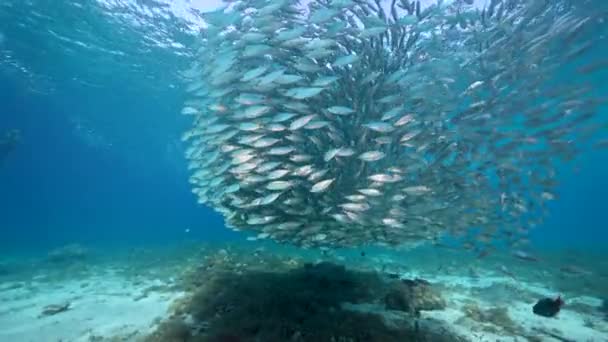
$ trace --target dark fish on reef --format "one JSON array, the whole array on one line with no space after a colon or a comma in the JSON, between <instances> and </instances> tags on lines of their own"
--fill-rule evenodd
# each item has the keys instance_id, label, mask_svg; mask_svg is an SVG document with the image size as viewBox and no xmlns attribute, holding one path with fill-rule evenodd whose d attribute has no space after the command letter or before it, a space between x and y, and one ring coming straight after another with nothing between
<instances>
[{"instance_id":1,"label":"dark fish on reef","mask_svg":"<svg viewBox=\"0 0 608 342\"><path fill-rule=\"evenodd\" d=\"M605 120L596 113L600 100L593 83L604 64L596 62L576 71L560 66L585 60L586 53L601 45L595 31L600 24L597 14L566 0L494 0L485 12L462 1L390 2L383 6L376 0L337 1L327 0L311 1L305 11L297 0L240 0L202 17L208 26L200 34L192 67L184 73L190 98L181 112L193 118L192 128L183 134L193 190L199 201L223 214L227 227L256 233L251 239L268 239L305 247L335 247L374 244L389 246L416 245L449 236L465 236L474 229L475 250L505 239L517 246L524 244L528 230L541 222L546 214L546 203L554 198L558 167L592 142L591 138L571 138L588 129L589 122Z\"/></svg>"},{"instance_id":2,"label":"dark fish on reef","mask_svg":"<svg viewBox=\"0 0 608 342\"><path fill-rule=\"evenodd\" d=\"M548 298L544 298L538 301L533 307L533 312L534 314L546 317L553 317L557 315L561 309L561 307L565 305L565 303L559 295L556 299Z\"/></svg>"}]
</instances>

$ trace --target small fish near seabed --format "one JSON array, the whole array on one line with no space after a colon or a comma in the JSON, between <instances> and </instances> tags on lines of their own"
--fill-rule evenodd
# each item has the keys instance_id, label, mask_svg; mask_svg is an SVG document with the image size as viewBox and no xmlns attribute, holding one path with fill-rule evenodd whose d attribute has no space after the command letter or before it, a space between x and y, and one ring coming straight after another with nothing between
<instances>
[{"instance_id":1,"label":"small fish near seabed","mask_svg":"<svg viewBox=\"0 0 608 342\"><path fill-rule=\"evenodd\" d=\"M516 258L525 261L534 262L538 262L539 260L537 257L527 252L526 252L519 250L515 250L517 251L513 251L512 255Z\"/></svg>"},{"instance_id":2,"label":"small fish near seabed","mask_svg":"<svg viewBox=\"0 0 608 342\"><path fill-rule=\"evenodd\" d=\"M558 314L561 309L565 304L560 295L559 297L553 298L544 298L538 301L533 307L533 313L545 317L554 317Z\"/></svg>"},{"instance_id":3,"label":"small fish near seabed","mask_svg":"<svg viewBox=\"0 0 608 342\"><path fill-rule=\"evenodd\" d=\"M71 307L71 303L69 302L64 302L66 303L53 304L45 306L42 311L39 317L40 318L46 316L51 316L67 311L72 308Z\"/></svg>"}]
</instances>

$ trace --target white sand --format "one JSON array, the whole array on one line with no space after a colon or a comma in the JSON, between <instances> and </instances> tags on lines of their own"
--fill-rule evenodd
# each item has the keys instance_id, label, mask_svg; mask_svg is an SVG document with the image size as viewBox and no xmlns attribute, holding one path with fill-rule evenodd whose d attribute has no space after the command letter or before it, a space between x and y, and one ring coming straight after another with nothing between
<instances>
[{"instance_id":1,"label":"white sand","mask_svg":"<svg viewBox=\"0 0 608 342\"><path fill-rule=\"evenodd\" d=\"M108 275L91 277L86 279L44 283L35 281L25 287L10 289L14 284L0 284L0 341L22 342L89 341L94 337L102 341L113 336L120 336L125 341L134 341L152 330L160 319L165 318L170 304L182 294L150 291L146 297L140 298L145 289L160 282L143 282L138 286L117 275ZM45 305L64 303L70 302L70 309L51 316L40 316Z\"/></svg>"}]
</instances>

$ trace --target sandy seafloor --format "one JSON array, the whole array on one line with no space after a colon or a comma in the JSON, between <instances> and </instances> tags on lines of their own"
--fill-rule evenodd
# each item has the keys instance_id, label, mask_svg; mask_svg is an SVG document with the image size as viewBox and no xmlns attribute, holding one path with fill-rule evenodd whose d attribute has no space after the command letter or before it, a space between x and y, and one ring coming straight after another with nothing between
<instances>
[{"instance_id":1,"label":"sandy seafloor","mask_svg":"<svg viewBox=\"0 0 608 342\"><path fill-rule=\"evenodd\" d=\"M202 255L206 253L240 253L242 259L255 250L271 250L274 255L297 256L313 262L328 261L351 268L397 274L402 278L421 278L440 287L447 304L445 310L421 311L420 323L447 328L467 341L608 341L608 315L605 299L608 294L608 261L593 252L565 251L541 253L539 262L525 262L506 255L492 255L480 260L465 252L441 249L429 249L389 252L380 250L352 251L326 253L311 250L302 255L298 250L246 242L237 246L201 244L190 242L183 245L160 248L155 247L126 249L110 256L94 249L86 250L86 255L73 261L52 262L43 256L28 258L5 258L0 261L0 341L26 342L61 341L143 341L169 314L173 305L186 295L179 283L181 274L196 268ZM556 296L561 293L567 304L555 318L546 318L532 314L532 306L539 298ZM480 311L497 307L506 312L513 325L509 330L489 317L475 317L471 315L471 306ZM45 305L70 303L68 310L51 315L41 315ZM363 310L383 310L374 307Z\"/></svg>"}]
</instances>

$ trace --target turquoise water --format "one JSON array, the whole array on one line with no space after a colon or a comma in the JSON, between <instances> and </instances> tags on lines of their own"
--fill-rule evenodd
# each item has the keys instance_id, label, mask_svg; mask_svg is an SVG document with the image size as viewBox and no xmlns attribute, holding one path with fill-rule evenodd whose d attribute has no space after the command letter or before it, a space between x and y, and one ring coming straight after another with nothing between
<instances>
[{"instance_id":1,"label":"turquoise water","mask_svg":"<svg viewBox=\"0 0 608 342\"><path fill-rule=\"evenodd\" d=\"M184 153L187 146L179 138L191 125L190 118L179 115L187 96L182 72L190 67L197 48L197 34L202 20L188 10L190 6L206 11L218 8L220 1L122 1L8 1L0 2L0 139L7 130L18 129L22 138L0 161L0 260L22 255L45 256L52 249L76 242L110 257L116 248L156 248L191 243L244 244L247 234L226 230L222 216L209 207L198 204L187 180L190 175ZM608 244L608 200L608 149L589 148L558 170L557 199L549 204L549 218L532 231L530 250L537 254L548 253L552 269L571 262L573 254L584 255L577 266L592 270L602 284L608 274L604 260ZM345 252L350 264L375 263L359 257L362 250L372 255L382 255L385 250L367 247ZM608 34L606 1L584 2L604 19L595 34ZM606 99L608 68L597 71L595 92ZM607 60L608 47L595 46L586 58ZM509 259L488 260L492 268L517 262ZM604 102L596 116L606 122L608 109ZM608 291L595 288L593 295L607 297ZM598 134L606 139L608 132L605 126Z\"/></svg>"}]
</instances>

